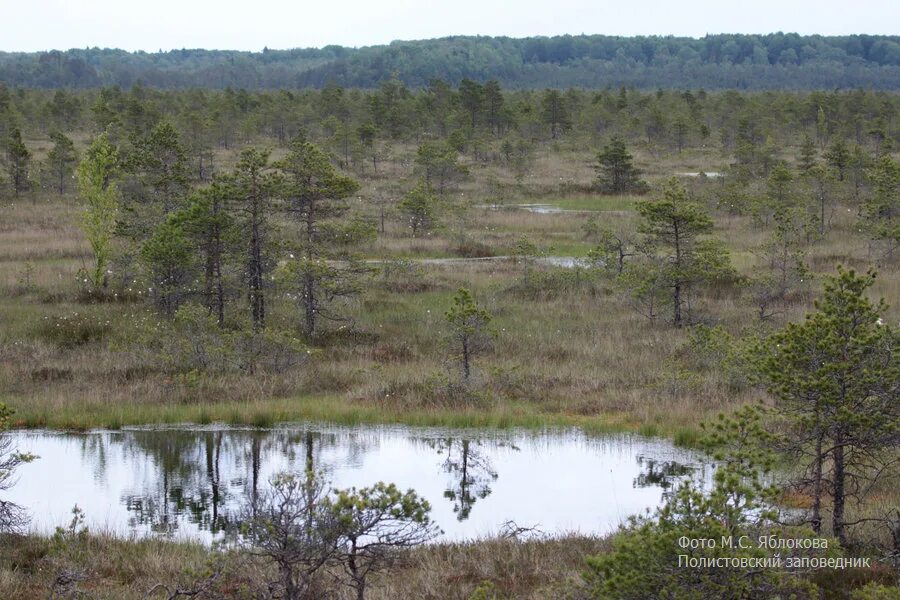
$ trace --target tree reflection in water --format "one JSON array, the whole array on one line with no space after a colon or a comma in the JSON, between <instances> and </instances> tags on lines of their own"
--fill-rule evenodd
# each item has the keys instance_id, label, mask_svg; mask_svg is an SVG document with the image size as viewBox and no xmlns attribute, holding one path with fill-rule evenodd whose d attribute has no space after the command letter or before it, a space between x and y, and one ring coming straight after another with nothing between
<instances>
[{"instance_id":1,"label":"tree reflection in water","mask_svg":"<svg viewBox=\"0 0 900 600\"><path fill-rule=\"evenodd\" d=\"M330 455L326 461L322 454L328 449L339 448L343 465L361 465L367 450L378 443L378 434L320 432L308 429L244 430L190 430L162 429L118 432L107 437L95 437L82 446L83 455L92 457L94 465L106 465L106 456L113 448L132 458L135 465L144 465L143 483L126 492L121 499L130 514L129 525L147 527L158 533L172 535L187 524L214 534L232 534L240 528L240 508L245 499L255 501L268 476L265 463L278 462L281 470L322 472L327 476L337 459ZM477 440L453 438L421 439L442 457L441 470L451 476L443 495L453 503L453 510L460 522L468 519L476 501L490 496L492 483L499 477L489 456L502 446L517 451L517 446L498 440Z\"/></svg>"},{"instance_id":2,"label":"tree reflection in water","mask_svg":"<svg viewBox=\"0 0 900 600\"><path fill-rule=\"evenodd\" d=\"M663 489L663 497L668 496L674 485L694 472L694 467L674 461L659 460L640 455L636 458L638 463L642 468L642 472L634 479L634 486L639 488L656 487Z\"/></svg>"},{"instance_id":3,"label":"tree reflection in water","mask_svg":"<svg viewBox=\"0 0 900 600\"><path fill-rule=\"evenodd\" d=\"M277 455L288 470L302 471L309 470L328 471L328 465L320 464L323 450L339 445L337 434L305 430L187 430L137 430L121 433L109 441L121 445L122 452L137 459L144 459L149 468L144 479L145 485L122 496L121 500L131 515L129 526L145 526L158 533L173 535L184 521L213 534L234 534L240 527L240 509L245 499L256 499L265 482L264 463ZM349 440L340 440L350 456L349 461L359 460L367 442L351 435ZM100 458L109 450L103 445L92 444L81 449L86 453ZM223 471L228 474L223 481Z\"/></svg>"},{"instance_id":4,"label":"tree reflection in water","mask_svg":"<svg viewBox=\"0 0 900 600\"><path fill-rule=\"evenodd\" d=\"M498 478L498 474L494 469L489 457L482 450L483 441L446 438L426 441L431 446L437 449L438 455L446 455L442 463L443 470L453 478L443 495L453 502L453 509L459 521L466 520L469 516L473 506L477 500L486 498L491 492L491 483Z\"/></svg>"}]
</instances>

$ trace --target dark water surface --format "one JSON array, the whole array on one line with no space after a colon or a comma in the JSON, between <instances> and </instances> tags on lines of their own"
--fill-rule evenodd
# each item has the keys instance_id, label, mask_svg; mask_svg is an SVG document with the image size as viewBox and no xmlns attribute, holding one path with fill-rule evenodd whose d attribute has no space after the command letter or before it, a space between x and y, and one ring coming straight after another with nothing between
<instances>
[{"instance_id":1,"label":"dark water surface","mask_svg":"<svg viewBox=\"0 0 900 600\"><path fill-rule=\"evenodd\" d=\"M269 429L247 429L218 426L64 433L45 431L9 431L14 447L41 457L17 471L17 484L3 496L29 509L33 530L48 531L69 521L74 504L83 509L89 529L114 531L125 535L158 533L210 541L236 529L242 504L265 487L273 474L282 470L303 471L310 462L318 470L324 470L333 487L366 486L381 480L414 489L433 504L432 517L445 532L443 539L462 539L498 533L507 520L551 534L572 531L601 534L612 530L632 514L657 506L675 480L702 467L698 456L663 440L630 435L588 436L576 430L542 432L466 430L391 426L340 427L316 424L298 424Z\"/></svg>"}]
</instances>

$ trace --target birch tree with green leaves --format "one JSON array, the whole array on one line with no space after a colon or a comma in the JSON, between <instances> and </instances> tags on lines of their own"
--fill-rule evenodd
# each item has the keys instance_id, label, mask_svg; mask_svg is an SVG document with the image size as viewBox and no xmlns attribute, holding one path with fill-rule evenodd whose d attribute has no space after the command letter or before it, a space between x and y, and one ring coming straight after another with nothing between
<instances>
[{"instance_id":1,"label":"birch tree with green leaves","mask_svg":"<svg viewBox=\"0 0 900 600\"><path fill-rule=\"evenodd\" d=\"M115 179L119 161L117 148L109 141L107 134L103 133L93 141L76 170L76 177L79 194L85 205L81 221L81 227L91 247L94 258L94 267L85 273L95 291L103 290L108 286L107 267L111 258L114 238L120 210L120 195Z\"/></svg>"}]
</instances>

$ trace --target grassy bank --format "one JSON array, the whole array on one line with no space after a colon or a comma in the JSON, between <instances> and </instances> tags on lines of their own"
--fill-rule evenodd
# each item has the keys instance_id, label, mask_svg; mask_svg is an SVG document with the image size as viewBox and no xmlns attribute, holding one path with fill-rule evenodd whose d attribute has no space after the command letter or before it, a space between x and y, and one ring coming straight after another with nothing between
<instances>
[{"instance_id":1,"label":"grassy bank","mask_svg":"<svg viewBox=\"0 0 900 600\"><path fill-rule=\"evenodd\" d=\"M20 428L46 428L68 430L86 430L96 428L116 429L124 426L222 423L233 425L268 427L276 424L302 421L325 422L344 425L371 424L400 424L414 426L465 428L516 428L535 429L577 427L590 434L621 432L635 432L643 435L673 437L678 444L690 445L700 432L697 428L677 427L667 424L628 422L623 415L574 415L541 413L529 404L509 403L494 407L476 408L398 410L389 406L357 403L338 396L309 396L283 399L261 399L244 402L227 402L203 404L168 404L112 406L87 402L67 403L63 401L44 406L6 401L16 410L13 425Z\"/></svg>"},{"instance_id":2,"label":"grassy bank","mask_svg":"<svg viewBox=\"0 0 900 600\"><path fill-rule=\"evenodd\" d=\"M238 598L260 586L265 579L275 576L267 568L233 553L214 552L200 545L155 539L125 540L102 534L80 537L62 542L40 537L5 537L0 544L0 598L44 598L57 576L63 573L83 578L73 586L94 600L144 600L151 588L159 584L189 588L205 578L211 569L223 568L208 597ZM462 544L436 544L408 552L398 568L388 576L375 575L365 598L371 600L406 598L452 600L468 600L479 587L494 592L484 598L504 597L524 599L560 598L576 584L586 555L601 551L608 546L604 540L572 536L549 540L520 542L514 540L494 539ZM352 598L349 589L336 586L337 599Z\"/></svg>"}]
</instances>

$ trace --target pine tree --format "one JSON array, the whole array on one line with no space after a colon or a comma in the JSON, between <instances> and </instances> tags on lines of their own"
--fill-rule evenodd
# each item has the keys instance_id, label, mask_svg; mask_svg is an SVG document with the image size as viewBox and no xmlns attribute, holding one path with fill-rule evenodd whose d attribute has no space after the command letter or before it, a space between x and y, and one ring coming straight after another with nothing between
<instances>
[{"instance_id":1,"label":"pine tree","mask_svg":"<svg viewBox=\"0 0 900 600\"><path fill-rule=\"evenodd\" d=\"M286 276L296 290L303 315L303 327L306 337L312 337L318 332L320 319L339 320L345 319L336 308L337 301L356 296L360 291L360 277L369 270L347 250L375 232L360 222L345 223L337 221L349 208L346 199L358 189L358 183L337 171L323 151L313 144L302 139L298 139L291 143L291 152L278 165L286 175L284 194L290 211L297 219L301 226L299 241L294 250L295 257L285 268Z\"/></svg>"},{"instance_id":2,"label":"pine tree","mask_svg":"<svg viewBox=\"0 0 900 600\"><path fill-rule=\"evenodd\" d=\"M824 236L828 228L830 217L828 209L834 193L834 183L833 176L824 168L820 165L816 165L806 173L805 180L808 186L810 198L810 211L813 220L817 223L819 236Z\"/></svg>"},{"instance_id":3,"label":"pine tree","mask_svg":"<svg viewBox=\"0 0 900 600\"><path fill-rule=\"evenodd\" d=\"M134 181L126 198L127 217L124 231L134 239L140 240L150 235L156 226L164 222L168 215L183 206L189 189L188 160L177 130L167 121L156 126L145 136L137 138L133 143L133 148L124 161L125 170L132 175Z\"/></svg>"},{"instance_id":4,"label":"pine tree","mask_svg":"<svg viewBox=\"0 0 900 600\"><path fill-rule=\"evenodd\" d=\"M681 153L685 147L688 135L689 135L690 129L688 121L682 117L677 117L672 126L672 132L677 151Z\"/></svg>"},{"instance_id":5,"label":"pine tree","mask_svg":"<svg viewBox=\"0 0 900 600\"><path fill-rule=\"evenodd\" d=\"M504 98L500 84L497 80L489 80L483 85L484 106L486 113L486 120L492 131L497 136L502 135L505 116Z\"/></svg>"},{"instance_id":6,"label":"pine tree","mask_svg":"<svg viewBox=\"0 0 900 600\"><path fill-rule=\"evenodd\" d=\"M411 230L414 237L418 236L420 232L429 231L434 227L436 220L435 214L437 203L437 199L427 182L421 181L406 194L396 208L401 214Z\"/></svg>"},{"instance_id":7,"label":"pine tree","mask_svg":"<svg viewBox=\"0 0 900 600\"><path fill-rule=\"evenodd\" d=\"M818 154L814 142L809 135L805 135L801 145L798 163L798 168L801 174L806 174L817 164Z\"/></svg>"},{"instance_id":8,"label":"pine tree","mask_svg":"<svg viewBox=\"0 0 900 600\"><path fill-rule=\"evenodd\" d=\"M855 143L851 150L848 165L848 176L853 187L854 191L854 198L858 200L861 194L860 193L867 180L867 172L873 164L873 160L861 145Z\"/></svg>"},{"instance_id":9,"label":"pine tree","mask_svg":"<svg viewBox=\"0 0 900 600\"><path fill-rule=\"evenodd\" d=\"M874 168L869 172L873 185L872 197L863 204L862 215L866 229L869 233L871 239L877 244L883 246L883 256L889 259L900 246L900 164L890 156L886 155L879 159Z\"/></svg>"},{"instance_id":10,"label":"pine tree","mask_svg":"<svg viewBox=\"0 0 900 600\"><path fill-rule=\"evenodd\" d=\"M598 173L598 185L601 191L614 194L633 193L645 193L648 188L647 184L639 179L641 171L634 167L632 155L627 151L624 140L615 135L597 156L597 164L595 168Z\"/></svg>"},{"instance_id":11,"label":"pine tree","mask_svg":"<svg viewBox=\"0 0 900 600\"><path fill-rule=\"evenodd\" d=\"M229 282L228 265L238 245L238 233L235 221L235 216L229 209L228 202L229 198L227 186L222 180L214 179L210 185L196 191L191 197L188 206L173 215L173 220L183 233L191 247L192 255L198 259L203 275L202 295L204 304L210 314L215 316L218 327L224 327L225 309L229 296Z\"/></svg>"},{"instance_id":12,"label":"pine tree","mask_svg":"<svg viewBox=\"0 0 900 600\"><path fill-rule=\"evenodd\" d=\"M640 202L637 208L642 220L639 226L639 232L645 235L645 248L656 266L654 276L659 285L669 290L673 324L677 327L682 327L686 321L690 292L696 285L729 275L731 271L728 255L719 242L700 239L713 231L713 222L700 206L690 201L686 190L674 177L666 185L663 199Z\"/></svg>"},{"instance_id":13,"label":"pine tree","mask_svg":"<svg viewBox=\"0 0 900 600\"><path fill-rule=\"evenodd\" d=\"M424 142L417 150L415 161L427 183L435 187L439 194L443 195L449 184L468 175L468 170L465 166L460 164L457 150L446 142Z\"/></svg>"},{"instance_id":14,"label":"pine tree","mask_svg":"<svg viewBox=\"0 0 900 600\"><path fill-rule=\"evenodd\" d=\"M757 172L761 163L760 136L754 124L748 118L744 117L739 120L735 133L735 145L734 154L738 173L743 177L747 177Z\"/></svg>"},{"instance_id":15,"label":"pine tree","mask_svg":"<svg viewBox=\"0 0 900 600\"><path fill-rule=\"evenodd\" d=\"M768 196L773 205L777 207L782 207L793 203L793 192L792 185L794 178L792 173L785 163L779 161L774 168L766 181Z\"/></svg>"},{"instance_id":16,"label":"pine tree","mask_svg":"<svg viewBox=\"0 0 900 600\"><path fill-rule=\"evenodd\" d=\"M142 244L140 254L141 261L147 273L150 284L148 294L154 301L158 310L167 317L173 317L180 306L192 294L191 284L194 278L196 256L191 248L182 226L178 221L177 216L173 214L167 221L156 227L150 237Z\"/></svg>"},{"instance_id":17,"label":"pine tree","mask_svg":"<svg viewBox=\"0 0 900 600\"><path fill-rule=\"evenodd\" d=\"M541 103L542 110L541 115L543 122L547 124L550 128L552 139L556 139L559 133L564 132L571 128L571 118L563 96L558 90L553 89L549 89L544 92Z\"/></svg>"},{"instance_id":18,"label":"pine tree","mask_svg":"<svg viewBox=\"0 0 900 600\"><path fill-rule=\"evenodd\" d=\"M66 182L71 176L74 170L74 167L77 162L77 157L74 144L71 139L60 132L53 132L50 137L54 144L53 148L49 151L46 161L46 165L47 173L51 180L58 194L62 196L65 192L66 188Z\"/></svg>"},{"instance_id":19,"label":"pine tree","mask_svg":"<svg viewBox=\"0 0 900 600\"><path fill-rule=\"evenodd\" d=\"M816 118L816 136L821 148L825 148L828 138L828 123L826 114L821 104L818 108Z\"/></svg>"},{"instance_id":20,"label":"pine tree","mask_svg":"<svg viewBox=\"0 0 900 600\"><path fill-rule=\"evenodd\" d=\"M769 524L774 516L768 508L775 498L775 490L765 482L775 460L771 449L772 437L764 428L759 410L748 406L731 418L724 417L703 426L708 433L701 441L703 448L711 453L717 464L710 491L706 493L690 480L682 482L667 496L665 504L653 514L633 516L611 540L612 549L588 558L585 573L585 597L594 600L641 600L664 598L687 600L770 598L806 598L794 593L805 588L794 576L774 569L734 569L714 567L718 560L760 560L767 552L754 544L721 544L724 539L748 539ZM717 541L711 544L685 546L679 542L702 539ZM698 562L699 566L678 568L682 557Z\"/></svg>"},{"instance_id":21,"label":"pine tree","mask_svg":"<svg viewBox=\"0 0 900 600\"><path fill-rule=\"evenodd\" d=\"M243 150L233 173L223 180L227 187L231 208L235 216L240 238L244 241L243 258L243 274L254 332L265 329L267 312L266 291L271 285L271 275L275 265L272 249L273 238L272 208L280 187L280 182L270 171L269 152L253 148Z\"/></svg>"},{"instance_id":22,"label":"pine tree","mask_svg":"<svg viewBox=\"0 0 900 600\"><path fill-rule=\"evenodd\" d=\"M884 472L877 467L884 450L895 444L900 423L900 333L883 319L887 307L883 301L874 304L865 295L876 279L873 271L861 276L839 267L837 276L827 278L823 299L816 304L817 311L798 324L791 324L770 339L761 366L778 411L790 426L786 443L792 454L805 460L806 480L813 493L812 526L819 531L823 496L830 493L832 500L832 532L844 546L848 543L846 504L848 497L857 497L860 482Z\"/></svg>"},{"instance_id":23,"label":"pine tree","mask_svg":"<svg viewBox=\"0 0 900 600\"><path fill-rule=\"evenodd\" d=\"M482 110L484 91L481 85L467 78L463 78L460 82L458 92L459 101L461 106L469 118L470 135L474 134L478 121L478 117Z\"/></svg>"},{"instance_id":24,"label":"pine tree","mask_svg":"<svg viewBox=\"0 0 900 600\"><path fill-rule=\"evenodd\" d=\"M377 137L377 127L372 123L365 123L357 128L357 134L361 146L371 156L373 172L377 174L378 164Z\"/></svg>"},{"instance_id":25,"label":"pine tree","mask_svg":"<svg viewBox=\"0 0 900 600\"><path fill-rule=\"evenodd\" d=\"M758 308L759 319L765 319L773 316L772 305L786 300L789 293L801 287L803 283L809 279L810 275L805 259L806 255L805 232L805 211L796 207L781 207L774 212L774 226L770 240L760 249L759 256L762 263L751 281L751 291L754 301Z\"/></svg>"},{"instance_id":26,"label":"pine tree","mask_svg":"<svg viewBox=\"0 0 900 600\"><path fill-rule=\"evenodd\" d=\"M839 138L824 152L824 157L829 165L837 171L839 181L844 181L845 172L850 162L850 152L843 138Z\"/></svg>"},{"instance_id":27,"label":"pine tree","mask_svg":"<svg viewBox=\"0 0 900 600\"><path fill-rule=\"evenodd\" d=\"M23 142L19 128L13 128L10 132L6 144L6 157L9 180L14 196L17 198L22 194L28 191L30 186L29 177L29 167L31 159L31 154Z\"/></svg>"},{"instance_id":28,"label":"pine tree","mask_svg":"<svg viewBox=\"0 0 900 600\"><path fill-rule=\"evenodd\" d=\"M473 363L475 357L489 348L493 336L489 326L492 316L479 306L468 289L460 288L454 297L452 306L447 312L445 317L450 327L450 335L452 346L451 351L453 355L459 362L464 382L468 383L471 378Z\"/></svg>"}]
</instances>

